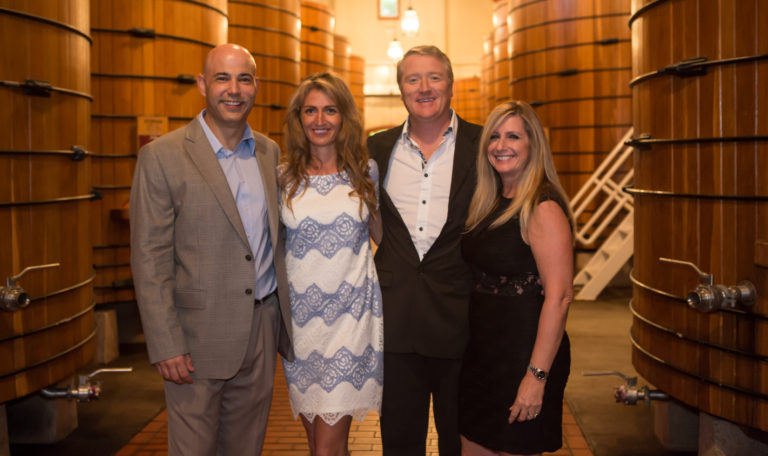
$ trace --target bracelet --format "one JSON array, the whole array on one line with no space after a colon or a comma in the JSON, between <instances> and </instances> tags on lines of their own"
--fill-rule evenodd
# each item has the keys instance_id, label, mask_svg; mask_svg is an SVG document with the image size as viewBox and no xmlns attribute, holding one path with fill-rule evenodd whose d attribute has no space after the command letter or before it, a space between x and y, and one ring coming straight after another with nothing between
<instances>
[{"instance_id":1,"label":"bracelet","mask_svg":"<svg viewBox=\"0 0 768 456\"><path fill-rule=\"evenodd\" d=\"M541 369L535 367L531 364L529 364L527 369L532 373L536 379L540 381L544 381L546 378L548 374L547 372Z\"/></svg>"}]
</instances>

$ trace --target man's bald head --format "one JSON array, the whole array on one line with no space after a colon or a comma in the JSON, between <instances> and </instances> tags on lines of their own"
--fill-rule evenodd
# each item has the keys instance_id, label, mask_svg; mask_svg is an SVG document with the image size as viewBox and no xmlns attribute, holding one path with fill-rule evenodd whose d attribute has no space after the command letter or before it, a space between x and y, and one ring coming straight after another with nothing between
<instances>
[{"instance_id":1,"label":"man's bald head","mask_svg":"<svg viewBox=\"0 0 768 456\"><path fill-rule=\"evenodd\" d=\"M253 106L258 87L258 80L256 76L256 63L248 50L241 46L233 44L222 44L210 51L206 59L203 74L198 75L197 82L199 91L206 99L206 111L203 119L223 144L229 145L229 141L236 145L240 138L247 123L247 117Z\"/></svg>"},{"instance_id":2,"label":"man's bald head","mask_svg":"<svg viewBox=\"0 0 768 456\"><path fill-rule=\"evenodd\" d=\"M228 43L224 44L218 45L207 54L204 64L203 75L207 77L214 66L214 62L231 57L240 56L246 58L252 66L253 71L251 75L256 76L256 64L254 59L249 50L237 44Z\"/></svg>"}]
</instances>

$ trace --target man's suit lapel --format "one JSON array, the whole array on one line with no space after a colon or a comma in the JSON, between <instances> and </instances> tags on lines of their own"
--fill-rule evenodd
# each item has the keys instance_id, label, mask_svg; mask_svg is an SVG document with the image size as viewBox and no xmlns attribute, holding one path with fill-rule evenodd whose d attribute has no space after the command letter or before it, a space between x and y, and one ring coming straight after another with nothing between
<instances>
[{"instance_id":1,"label":"man's suit lapel","mask_svg":"<svg viewBox=\"0 0 768 456\"><path fill-rule=\"evenodd\" d=\"M233 227L245 244L249 245L245 231L230 188L225 176L197 118L189 124L186 135L184 147L200 173L209 186Z\"/></svg>"}]
</instances>

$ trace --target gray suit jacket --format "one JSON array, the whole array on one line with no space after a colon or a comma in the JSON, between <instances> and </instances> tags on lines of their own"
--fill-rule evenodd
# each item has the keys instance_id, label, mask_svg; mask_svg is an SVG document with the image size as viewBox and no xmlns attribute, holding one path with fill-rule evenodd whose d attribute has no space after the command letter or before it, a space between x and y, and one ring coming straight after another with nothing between
<instances>
[{"instance_id":1,"label":"gray suit jacket","mask_svg":"<svg viewBox=\"0 0 768 456\"><path fill-rule=\"evenodd\" d=\"M130 202L131 240L131 266L150 362L154 363L190 352L197 378L229 378L236 373L244 358L251 329L254 306L254 272L253 257L235 201L222 170L199 122L197 118L186 126L154 140L140 150L133 181ZM274 254L282 321L279 348L281 354L292 360L290 311L284 255L284 236L279 225L276 173L279 148L272 140L254 132L255 151L264 184L268 208L269 232Z\"/></svg>"}]
</instances>

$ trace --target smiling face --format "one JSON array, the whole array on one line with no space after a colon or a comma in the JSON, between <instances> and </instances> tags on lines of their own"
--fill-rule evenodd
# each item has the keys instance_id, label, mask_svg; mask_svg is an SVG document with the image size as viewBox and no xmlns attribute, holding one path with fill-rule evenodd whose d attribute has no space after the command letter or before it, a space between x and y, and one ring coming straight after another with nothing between
<instances>
[{"instance_id":1,"label":"smiling face","mask_svg":"<svg viewBox=\"0 0 768 456\"><path fill-rule=\"evenodd\" d=\"M256 66L250 53L242 47L234 45L220 45L210 52L206 61L204 73L198 76L197 82L199 91L206 99L206 122L215 130L243 128L247 121L247 117L253 106L258 84L256 76Z\"/></svg>"},{"instance_id":2,"label":"smiling face","mask_svg":"<svg viewBox=\"0 0 768 456\"><path fill-rule=\"evenodd\" d=\"M452 88L445 65L434 56L413 54L405 58L402 63L402 77L400 81L401 97L412 120L424 122L429 121L447 122L450 117L449 113L452 94Z\"/></svg>"},{"instance_id":3,"label":"smiling face","mask_svg":"<svg viewBox=\"0 0 768 456\"><path fill-rule=\"evenodd\" d=\"M492 133L489 140L487 151L487 158L492 167L497 171L505 188L509 185L515 185L525 169L529 159L530 151L530 142L523 121L519 115L510 115L505 118Z\"/></svg>"},{"instance_id":4,"label":"smiling face","mask_svg":"<svg viewBox=\"0 0 768 456\"><path fill-rule=\"evenodd\" d=\"M341 127L342 121L341 113L334 100L323 91L318 89L312 89L305 98L300 110L300 118L301 124L310 146L310 151L317 151L327 148L333 148L335 151L335 141Z\"/></svg>"}]
</instances>

